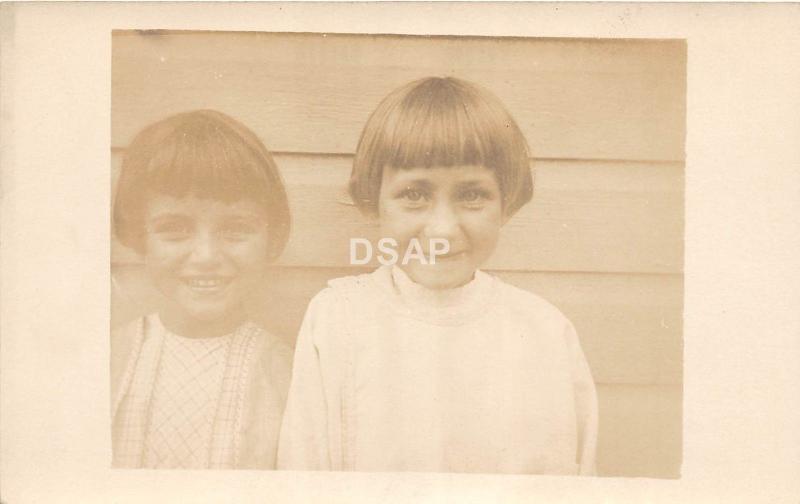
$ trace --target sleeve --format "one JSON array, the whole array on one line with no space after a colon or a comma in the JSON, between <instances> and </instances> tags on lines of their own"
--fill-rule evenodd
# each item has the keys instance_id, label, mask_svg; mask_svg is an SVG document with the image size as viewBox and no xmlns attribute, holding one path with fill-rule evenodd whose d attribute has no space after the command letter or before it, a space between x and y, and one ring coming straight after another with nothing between
<instances>
[{"instance_id":1,"label":"sleeve","mask_svg":"<svg viewBox=\"0 0 800 504\"><path fill-rule=\"evenodd\" d=\"M325 289L312 300L306 312L296 343L291 381L282 422L278 446L277 468L285 470L331 470L331 463L329 440L328 409L320 350L316 342L323 338L330 325L326 317L330 304L330 293Z\"/></svg>"},{"instance_id":2,"label":"sleeve","mask_svg":"<svg viewBox=\"0 0 800 504\"><path fill-rule=\"evenodd\" d=\"M572 375L578 433L578 448L576 456L579 467L579 474L583 476L591 476L596 474L596 452L598 429L598 406L595 386L590 369L580 345L576 332L572 324L568 323L566 334L567 341L570 348L572 359Z\"/></svg>"}]
</instances>

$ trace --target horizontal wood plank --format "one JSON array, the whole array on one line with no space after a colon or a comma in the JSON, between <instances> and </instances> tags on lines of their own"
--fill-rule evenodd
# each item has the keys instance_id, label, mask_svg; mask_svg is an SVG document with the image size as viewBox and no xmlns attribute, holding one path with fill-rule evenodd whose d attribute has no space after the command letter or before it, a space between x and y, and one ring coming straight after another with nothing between
<instances>
[{"instance_id":1,"label":"horizontal wood plank","mask_svg":"<svg viewBox=\"0 0 800 504\"><path fill-rule=\"evenodd\" d=\"M614 274L493 272L500 278L512 284L540 295L559 308L574 324L596 381L602 383L677 384L682 382L683 346L682 342L683 282L679 275L620 275Z\"/></svg>"},{"instance_id":2,"label":"horizontal wood plank","mask_svg":"<svg viewBox=\"0 0 800 504\"><path fill-rule=\"evenodd\" d=\"M602 476L668 478L680 478L682 458L682 385L662 386L599 385L597 389L599 406L599 428L597 458L598 474Z\"/></svg>"},{"instance_id":3,"label":"horizontal wood plank","mask_svg":"<svg viewBox=\"0 0 800 504\"><path fill-rule=\"evenodd\" d=\"M497 249L485 268L499 270L676 273L683 269L683 168L681 163L632 163L557 161L539 161L534 163L536 180L534 199L504 226ZM281 265L342 267L349 265L349 238L361 237L377 239L377 223L368 221L352 204L345 190L350 171L351 158L334 156L278 156L277 160L287 185L293 220L292 238L280 260ZM114 242L112 249L112 261L119 263L139 261L135 254ZM115 150L112 158L114 183L122 151Z\"/></svg>"},{"instance_id":4,"label":"horizontal wood plank","mask_svg":"<svg viewBox=\"0 0 800 504\"><path fill-rule=\"evenodd\" d=\"M112 39L112 146L125 148L140 128L174 113L199 108L213 108L233 115L257 132L272 151L312 153L352 153L368 115L385 95L402 84L431 75L461 77L485 86L504 102L524 131L535 157L577 159L684 160L686 64L686 47L683 41L616 41L500 38L238 33L142 34L138 32L116 32Z\"/></svg>"},{"instance_id":5,"label":"horizontal wood plank","mask_svg":"<svg viewBox=\"0 0 800 504\"><path fill-rule=\"evenodd\" d=\"M595 379L599 383L676 384L682 382L682 309L683 287L680 275L610 275L606 274L493 272L513 285L535 292L557 306L575 325ZM273 267L264 282L265 288L251 300L253 317L270 330L293 343L309 301L332 278L367 271L362 268L307 268ZM117 326L153 310L158 304L158 296L145 277L142 266L117 266L112 269L115 285L112 294L112 325Z\"/></svg>"}]
</instances>

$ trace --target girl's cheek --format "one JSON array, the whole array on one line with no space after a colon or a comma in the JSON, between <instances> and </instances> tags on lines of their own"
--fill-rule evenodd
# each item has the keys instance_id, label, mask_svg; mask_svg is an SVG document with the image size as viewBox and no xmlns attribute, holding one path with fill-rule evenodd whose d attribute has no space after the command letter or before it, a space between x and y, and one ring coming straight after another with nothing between
<instances>
[{"instance_id":1,"label":"girl's cheek","mask_svg":"<svg viewBox=\"0 0 800 504\"><path fill-rule=\"evenodd\" d=\"M381 222L381 228L386 237L392 237L401 241L419 233L419 231L425 226L420 221L416 215L409 215L405 217L386 219Z\"/></svg>"},{"instance_id":2,"label":"girl's cheek","mask_svg":"<svg viewBox=\"0 0 800 504\"><path fill-rule=\"evenodd\" d=\"M188 254L191 247L187 247L186 243L178 242L173 243L166 242L162 243L152 243L148 245L145 251L145 259L150 258L157 260L164 260L174 258L179 258Z\"/></svg>"},{"instance_id":3,"label":"girl's cheek","mask_svg":"<svg viewBox=\"0 0 800 504\"><path fill-rule=\"evenodd\" d=\"M399 228L403 228L403 211L396 205L389 203L382 205L378 219L380 227L383 231L395 232Z\"/></svg>"},{"instance_id":4,"label":"girl's cheek","mask_svg":"<svg viewBox=\"0 0 800 504\"><path fill-rule=\"evenodd\" d=\"M230 251L228 256L229 260L244 269L255 272L259 272L267 268L267 258L268 250L267 241L243 245Z\"/></svg>"},{"instance_id":5,"label":"girl's cheek","mask_svg":"<svg viewBox=\"0 0 800 504\"><path fill-rule=\"evenodd\" d=\"M149 250L144 254L143 259L145 264L150 265L157 266L164 263L168 262L171 256L160 251L156 250Z\"/></svg>"}]
</instances>

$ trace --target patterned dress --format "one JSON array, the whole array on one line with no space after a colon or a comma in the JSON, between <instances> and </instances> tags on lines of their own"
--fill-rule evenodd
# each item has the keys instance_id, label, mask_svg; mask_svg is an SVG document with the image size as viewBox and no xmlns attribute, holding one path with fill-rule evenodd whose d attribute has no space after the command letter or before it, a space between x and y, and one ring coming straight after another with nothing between
<instances>
[{"instance_id":1,"label":"patterned dress","mask_svg":"<svg viewBox=\"0 0 800 504\"><path fill-rule=\"evenodd\" d=\"M131 348L118 384L113 409L113 465L117 467L138 468L222 469L239 467L274 468L277 437L289 377L291 349L252 323L246 323L229 335L213 338L185 338L171 333L164 328L156 314L136 321L122 331Z\"/></svg>"}]
</instances>

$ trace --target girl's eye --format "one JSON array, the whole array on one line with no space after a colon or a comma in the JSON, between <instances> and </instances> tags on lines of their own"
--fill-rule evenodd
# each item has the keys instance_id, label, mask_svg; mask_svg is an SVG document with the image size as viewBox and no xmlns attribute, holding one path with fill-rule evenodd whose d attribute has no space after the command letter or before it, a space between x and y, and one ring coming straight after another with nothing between
<instances>
[{"instance_id":1,"label":"girl's eye","mask_svg":"<svg viewBox=\"0 0 800 504\"><path fill-rule=\"evenodd\" d=\"M400 199L405 203L410 206L419 206L425 203L426 195L422 191L412 188L408 188L403 191L400 195Z\"/></svg>"},{"instance_id":2,"label":"girl's eye","mask_svg":"<svg viewBox=\"0 0 800 504\"><path fill-rule=\"evenodd\" d=\"M404 198L410 201L418 201L422 199L422 195L419 191L413 190L407 190L404 194Z\"/></svg>"},{"instance_id":3,"label":"girl's eye","mask_svg":"<svg viewBox=\"0 0 800 504\"><path fill-rule=\"evenodd\" d=\"M478 189L468 189L459 194L459 199L463 202L469 204L480 204L487 200L491 199L491 195L487 191Z\"/></svg>"},{"instance_id":4,"label":"girl's eye","mask_svg":"<svg viewBox=\"0 0 800 504\"><path fill-rule=\"evenodd\" d=\"M188 239L191 235L193 231L191 226L187 223L179 222L165 222L157 225L153 230L154 234L162 240L171 241L178 241Z\"/></svg>"},{"instance_id":5,"label":"girl's eye","mask_svg":"<svg viewBox=\"0 0 800 504\"><path fill-rule=\"evenodd\" d=\"M242 241L250 239L258 231L255 225L244 223L231 223L224 226L220 231L220 235L224 238L231 241Z\"/></svg>"}]
</instances>

